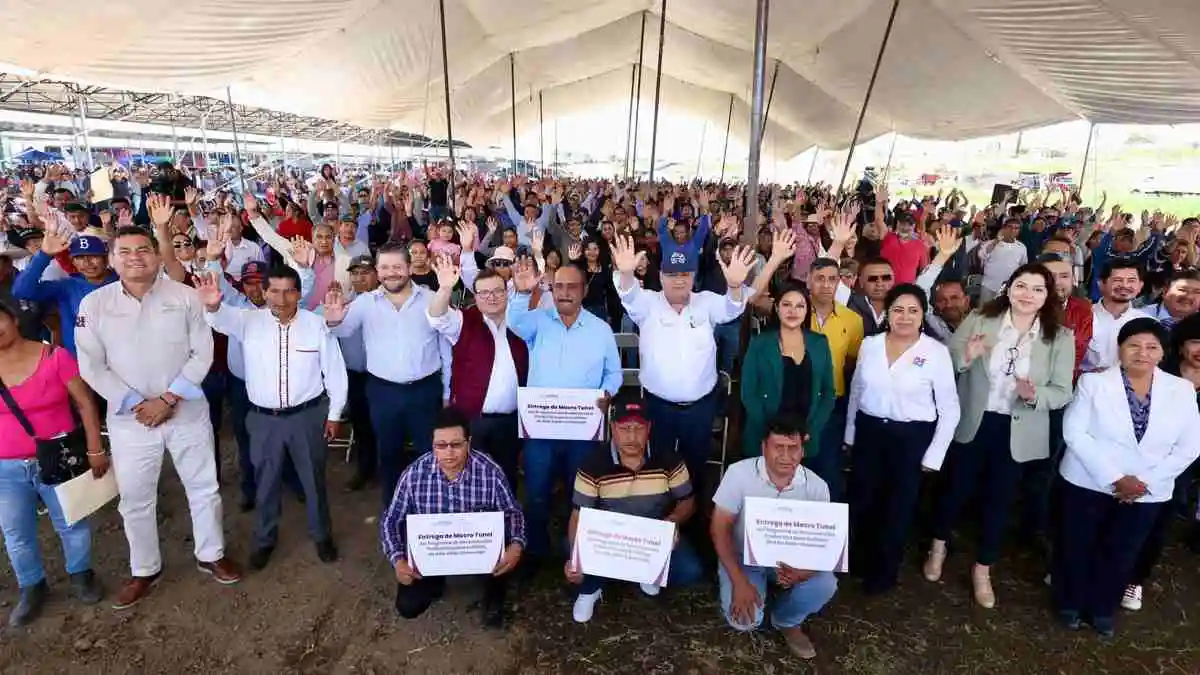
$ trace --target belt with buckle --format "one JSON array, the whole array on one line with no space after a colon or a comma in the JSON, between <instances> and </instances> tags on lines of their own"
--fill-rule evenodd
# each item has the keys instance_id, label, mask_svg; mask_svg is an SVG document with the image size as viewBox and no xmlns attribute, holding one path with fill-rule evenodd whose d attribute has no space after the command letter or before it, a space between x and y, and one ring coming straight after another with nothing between
<instances>
[{"instance_id":1,"label":"belt with buckle","mask_svg":"<svg viewBox=\"0 0 1200 675\"><path fill-rule=\"evenodd\" d=\"M328 400L324 393L319 396L297 405L285 408L276 409L266 408L250 403L249 410L262 414L275 417L289 416L317 406Z\"/></svg>"}]
</instances>

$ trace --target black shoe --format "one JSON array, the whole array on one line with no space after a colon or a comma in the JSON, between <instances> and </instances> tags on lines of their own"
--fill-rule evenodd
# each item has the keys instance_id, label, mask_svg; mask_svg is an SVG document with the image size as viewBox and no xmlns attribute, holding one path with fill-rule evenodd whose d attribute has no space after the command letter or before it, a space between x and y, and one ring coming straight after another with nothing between
<instances>
[{"instance_id":1,"label":"black shoe","mask_svg":"<svg viewBox=\"0 0 1200 675\"><path fill-rule=\"evenodd\" d=\"M371 478L357 473L347 484L345 487L345 492L357 492L363 490L368 484Z\"/></svg>"},{"instance_id":2,"label":"black shoe","mask_svg":"<svg viewBox=\"0 0 1200 675\"><path fill-rule=\"evenodd\" d=\"M19 602L9 616L9 625L14 628L24 626L36 619L43 609L49 592L48 585L44 579L35 585L21 589Z\"/></svg>"},{"instance_id":3,"label":"black shoe","mask_svg":"<svg viewBox=\"0 0 1200 675\"><path fill-rule=\"evenodd\" d=\"M251 511L255 508L255 501L253 498L242 496L239 501L239 508L242 513L247 513Z\"/></svg>"},{"instance_id":4,"label":"black shoe","mask_svg":"<svg viewBox=\"0 0 1200 675\"><path fill-rule=\"evenodd\" d=\"M70 575L70 583L72 595L84 604L89 605L95 604L101 601L103 597L103 590L91 569L86 571L77 573Z\"/></svg>"},{"instance_id":5,"label":"black shoe","mask_svg":"<svg viewBox=\"0 0 1200 675\"><path fill-rule=\"evenodd\" d=\"M254 571L261 571L268 565L270 558L274 550L274 546L267 546L254 550L251 554L248 561L249 568Z\"/></svg>"},{"instance_id":6,"label":"black shoe","mask_svg":"<svg viewBox=\"0 0 1200 675\"><path fill-rule=\"evenodd\" d=\"M503 603L484 603L483 623L484 627L489 629L502 630L505 626L505 615Z\"/></svg>"},{"instance_id":7,"label":"black shoe","mask_svg":"<svg viewBox=\"0 0 1200 675\"><path fill-rule=\"evenodd\" d=\"M539 557L534 555L524 555L519 563L515 572L519 583L524 584L528 584L532 582L536 576L541 566L541 561Z\"/></svg>"},{"instance_id":8,"label":"black shoe","mask_svg":"<svg viewBox=\"0 0 1200 675\"><path fill-rule=\"evenodd\" d=\"M321 561L327 563L332 563L338 560L338 551L333 541L329 539L316 544L318 556Z\"/></svg>"}]
</instances>

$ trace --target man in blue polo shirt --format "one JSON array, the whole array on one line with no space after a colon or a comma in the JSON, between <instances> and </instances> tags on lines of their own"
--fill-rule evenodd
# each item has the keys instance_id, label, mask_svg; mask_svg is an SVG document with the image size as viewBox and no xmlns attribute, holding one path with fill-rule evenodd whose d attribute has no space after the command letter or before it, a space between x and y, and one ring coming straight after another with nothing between
<instances>
[{"instance_id":1,"label":"man in blue polo shirt","mask_svg":"<svg viewBox=\"0 0 1200 675\"><path fill-rule=\"evenodd\" d=\"M68 240L56 232L47 232L42 241L41 250L34 255L27 268L19 274L12 287L12 295L19 300L43 303L57 302L61 324L62 344L73 356L76 352L74 332L79 321L78 310L82 299L93 291L117 280L117 274L109 267L107 245L99 236L81 235ZM67 249L77 272L64 279L54 280L42 280L43 274L56 255Z\"/></svg>"}]
</instances>

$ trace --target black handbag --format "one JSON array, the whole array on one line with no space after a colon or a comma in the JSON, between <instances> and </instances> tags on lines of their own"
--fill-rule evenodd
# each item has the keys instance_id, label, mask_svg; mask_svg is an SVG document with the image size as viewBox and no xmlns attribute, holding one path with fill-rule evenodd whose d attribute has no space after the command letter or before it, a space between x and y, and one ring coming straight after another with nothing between
<instances>
[{"instance_id":1,"label":"black handbag","mask_svg":"<svg viewBox=\"0 0 1200 675\"><path fill-rule=\"evenodd\" d=\"M90 469L87 457L87 441L83 430L78 428L50 439L38 439L29 420L17 403L8 387L0 379L0 395L11 412L29 436L36 442L36 457L39 467L39 477L42 484L52 486L65 482L81 475Z\"/></svg>"}]
</instances>

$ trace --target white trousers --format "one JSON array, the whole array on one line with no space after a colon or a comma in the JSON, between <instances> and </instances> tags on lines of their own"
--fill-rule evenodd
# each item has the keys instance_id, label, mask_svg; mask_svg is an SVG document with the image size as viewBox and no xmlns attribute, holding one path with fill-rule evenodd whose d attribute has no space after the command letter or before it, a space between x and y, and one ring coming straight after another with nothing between
<instances>
[{"instance_id":1,"label":"white trousers","mask_svg":"<svg viewBox=\"0 0 1200 675\"><path fill-rule=\"evenodd\" d=\"M119 508L130 550L131 571L134 576L151 576L158 573L162 567L157 526L157 506L158 486L165 450L170 453L173 464L186 492L193 529L194 553L199 562L214 562L224 557L224 544L222 504L218 489L212 429L205 400L182 401L171 419L156 428L148 428L137 422L133 415L109 416L107 421L112 449L112 465L120 494Z\"/></svg>"}]
</instances>

